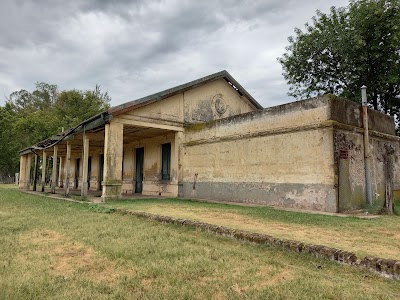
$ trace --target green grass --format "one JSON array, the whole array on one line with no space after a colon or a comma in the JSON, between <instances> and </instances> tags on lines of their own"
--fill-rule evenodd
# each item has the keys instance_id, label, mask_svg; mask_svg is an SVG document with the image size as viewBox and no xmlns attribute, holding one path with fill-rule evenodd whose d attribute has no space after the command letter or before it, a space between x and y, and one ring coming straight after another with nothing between
<instances>
[{"instance_id":1,"label":"green grass","mask_svg":"<svg viewBox=\"0 0 400 300\"><path fill-rule=\"evenodd\" d=\"M383 215L376 218L366 219L355 217L345 217L280 210L268 207L240 206L236 205L216 203L211 203L178 199L136 199L111 202L103 204L108 207L121 207L129 210L144 211L152 213L197 220L219 225L222 225L245 230L264 233L283 238L292 239L315 244L322 244L354 252L361 258L367 255L371 255L400 260L400 217L396 215Z\"/></svg>"},{"instance_id":2,"label":"green grass","mask_svg":"<svg viewBox=\"0 0 400 300\"><path fill-rule=\"evenodd\" d=\"M292 253L263 246L240 242L184 227L163 224L127 215L114 214L106 208L97 210L92 205L68 202L27 194L0 186L0 299L396 299L400 294L400 283L379 277L367 271L314 258L308 255Z\"/></svg>"}]
</instances>

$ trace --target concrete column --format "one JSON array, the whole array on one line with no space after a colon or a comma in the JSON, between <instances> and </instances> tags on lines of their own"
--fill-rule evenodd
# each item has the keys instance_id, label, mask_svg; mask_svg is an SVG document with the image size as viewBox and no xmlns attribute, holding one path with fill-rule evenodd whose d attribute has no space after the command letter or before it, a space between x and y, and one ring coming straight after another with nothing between
<instances>
[{"instance_id":1,"label":"concrete column","mask_svg":"<svg viewBox=\"0 0 400 300\"><path fill-rule=\"evenodd\" d=\"M33 191L36 191L37 187L38 174L39 162L39 156L35 154L35 159L34 176L33 187Z\"/></svg>"},{"instance_id":2,"label":"concrete column","mask_svg":"<svg viewBox=\"0 0 400 300\"><path fill-rule=\"evenodd\" d=\"M62 188L63 186L63 174L64 174L63 170L64 166L63 167L64 160L61 156L60 159L59 168L58 183L58 187Z\"/></svg>"},{"instance_id":3,"label":"concrete column","mask_svg":"<svg viewBox=\"0 0 400 300\"><path fill-rule=\"evenodd\" d=\"M94 153L92 153L91 168L90 188L90 190L94 191L98 191L99 190L100 182L101 178L100 180L100 157L98 152L97 151Z\"/></svg>"},{"instance_id":4,"label":"concrete column","mask_svg":"<svg viewBox=\"0 0 400 300\"><path fill-rule=\"evenodd\" d=\"M171 152L171 183L176 186L172 191L174 196L183 196L183 188L182 183L183 183L182 160L182 150L183 132L175 132L174 142L172 146Z\"/></svg>"},{"instance_id":5,"label":"concrete column","mask_svg":"<svg viewBox=\"0 0 400 300\"><path fill-rule=\"evenodd\" d=\"M181 150L180 148L182 143L183 133L181 132L175 132L174 142L172 146L171 152L171 182L175 184L183 180L181 175L182 174L181 169L180 154Z\"/></svg>"},{"instance_id":6,"label":"concrete column","mask_svg":"<svg viewBox=\"0 0 400 300\"><path fill-rule=\"evenodd\" d=\"M31 165L31 155L29 154L28 153L27 158L25 178L25 189L29 190L30 189L30 185Z\"/></svg>"},{"instance_id":7,"label":"concrete column","mask_svg":"<svg viewBox=\"0 0 400 300\"><path fill-rule=\"evenodd\" d=\"M20 158L20 166L19 185L19 189L24 189L25 187L25 183L26 177L25 172L26 174L26 169L27 155L21 155Z\"/></svg>"},{"instance_id":8,"label":"concrete column","mask_svg":"<svg viewBox=\"0 0 400 300\"><path fill-rule=\"evenodd\" d=\"M55 192L57 176L57 155L58 147L56 146L54 146L53 161L52 175L51 192L52 193L54 194Z\"/></svg>"},{"instance_id":9,"label":"concrete column","mask_svg":"<svg viewBox=\"0 0 400 300\"><path fill-rule=\"evenodd\" d=\"M42 190L40 191L44 192L45 191L46 179L46 169L47 159L47 155L45 151L43 151L42 162Z\"/></svg>"},{"instance_id":10,"label":"concrete column","mask_svg":"<svg viewBox=\"0 0 400 300\"><path fill-rule=\"evenodd\" d=\"M87 196L88 192L88 185L87 181L88 175L88 170L89 150L89 139L88 139L86 134L84 132L83 137L83 143L82 172L82 179L81 192L81 196Z\"/></svg>"},{"instance_id":11,"label":"concrete column","mask_svg":"<svg viewBox=\"0 0 400 300\"><path fill-rule=\"evenodd\" d=\"M118 199L121 197L122 175L122 167L123 145L123 124L114 122L105 125L104 157L104 170L103 181L102 200L105 201L109 199Z\"/></svg>"},{"instance_id":12,"label":"concrete column","mask_svg":"<svg viewBox=\"0 0 400 300\"><path fill-rule=\"evenodd\" d=\"M67 197L69 196L69 179L70 181L69 174L70 170L71 152L71 145L68 141L67 143L67 148L65 160L64 173L65 184L64 185L64 196Z\"/></svg>"}]
</instances>

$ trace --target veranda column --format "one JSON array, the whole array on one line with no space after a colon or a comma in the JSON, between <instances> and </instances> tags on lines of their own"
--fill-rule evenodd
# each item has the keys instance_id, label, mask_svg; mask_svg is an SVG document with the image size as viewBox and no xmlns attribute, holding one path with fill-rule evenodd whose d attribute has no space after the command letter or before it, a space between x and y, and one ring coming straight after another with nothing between
<instances>
[{"instance_id":1,"label":"veranda column","mask_svg":"<svg viewBox=\"0 0 400 300\"><path fill-rule=\"evenodd\" d=\"M172 179L172 184L176 184L176 196L183 196L183 186L181 186L181 185L183 181L182 162L182 158L181 154L182 152L183 132L175 132L174 144L173 151L171 159Z\"/></svg>"},{"instance_id":2,"label":"veranda column","mask_svg":"<svg viewBox=\"0 0 400 300\"><path fill-rule=\"evenodd\" d=\"M171 160L171 171L172 169L171 176L172 174L171 179L172 183L176 184L180 181L182 181L180 177L181 173L180 170L181 166L180 157L180 148L182 143L183 133L181 132L175 132L174 142L172 151Z\"/></svg>"},{"instance_id":3,"label":"veranda column","mask_svg":"<svg viewBox=\"0 0 400 300\"><path fill-rule=\"evenodd\" d=\"M53 162L52 175L51 189L51 193L55 194L57 171L57 155L58 147L56 146L54 146Z\"/></svg>"},{"instance_id":4,"label":"veranda column","mask_svg":"<svg viewBox=\"0 0 400 300\"><path fill-rule=\"evenodd\" d=\"M42 187L41 191L43 192L45 191L46 179L46 168L47 160L47 156L45 151L43 151L42 158Z\"/></svg>"},{"instance_id":5,"label":"veranda column","mask_svg":"<svg viewBox=\"0 0 400 300\"><path fill-rule=\"evenodd\" d=\"M25 175L25 189L30 189L30 182L31 160L31 156L29 153L27 156L26 168Z\"/></svg>"},{"instance_id":6,"label":"veranda column","mask_svg":"<svg viewBox=\"0 0 400 300\"><path fill-rule=\"evenodd\" d=\"M87 196L88 192L88 181L87 183L88 175L88 170L89 150L89 139L88 139L86 134L84 132L83 137L83 160L82 165L83 163L82 170L82 179L81 192L81 196Z\"/></svg>"},{"instance_id":7,"label":"veranda column","mask_svg":"<svg viewBox=\"0 0 400 300\"><path fill-rule=\"evenodd\" d=\"M59 168L58 183L58 187L62 188L63 186L63 164L64 162L63 157L60 157L59 162Z\"/></svg>"},{"instance_id":8,"label":"veranda column","mask_svg":"<svg viewBox=\"0 0 400 300\"><path fill-rule=\"evenodd\" d=\"M19 184L19 189L24 189L25 187L25 183L26 177L25 172L26 174L26 169L27 155L21 155L20 158L20 167Z\"/></svg>"},{"instance_id":9,"label":"veranda column","mask_svg":"<svg viewBox=\"0 0 400 300\"><path fill-rule=\"evenodd\" d=\"M123 146L123 124L115 122L111 122L105 125L104 159L104 172L103 179L102 200L105 201L109 199L117 199L121 197L122 177L122 168Z\"/></svg>"},{"instance_id":10,"label":"veranda column","mask_svg":"<svg viewBox=\"0 0 400 300\"><path fill-rule=\"evenodd\" d=\"M67 148L65 160L64 173L65 184L64 185L64 196L67 197L69 196L69 176L71 156L71 145L68 141L67 144Z\"/></svg>"},{"instance_id":11,"label":"veranda column","mask_svg":"<svg viewBox=\"0 0 400 300\"><path fill-rule=\"evenodd\" d=\"M35 163L34 172L33 187L33 191L36 191L37 187L37 182L39 163L39 157L36 153L35 156Z\"/></svg>"}]
</instances>

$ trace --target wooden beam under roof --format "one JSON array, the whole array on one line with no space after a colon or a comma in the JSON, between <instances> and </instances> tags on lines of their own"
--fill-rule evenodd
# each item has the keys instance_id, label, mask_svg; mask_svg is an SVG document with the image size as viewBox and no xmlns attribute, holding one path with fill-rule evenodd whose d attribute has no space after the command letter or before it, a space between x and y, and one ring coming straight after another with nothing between
<instances>
[{"instance_id":1,"label":"wooden beam under roof","mask_svg":"<svg viewBox=\"0 0 400 300\"><path fill-rule=\"evenodd\" d=\"M166 130L178 132L183 132L184 128L182 127L169 125L154 123L147 122L134 120L124 116L122 117L114 118L112 122L117 122L126 125L131 125L136 127L153 128Z\"/></svg>"}]
</instances>

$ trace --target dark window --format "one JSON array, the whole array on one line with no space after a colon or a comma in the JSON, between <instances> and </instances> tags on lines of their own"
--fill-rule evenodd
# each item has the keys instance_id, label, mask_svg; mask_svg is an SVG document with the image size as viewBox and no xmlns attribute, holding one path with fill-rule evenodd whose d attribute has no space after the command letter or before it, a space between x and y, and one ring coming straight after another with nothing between
<instances>
[{"instance_id":1,"label":"dark window","mask_svg":"<svg viewBox=\"0 0 400 300\"><path fill-rule=\"evenodd\" d=\"M161 179L164 180L170 180L170 174L171 154L171 144L169 143L165 143L167 144L162 144L162 175Z\"/></svg>"}]
</instances>

